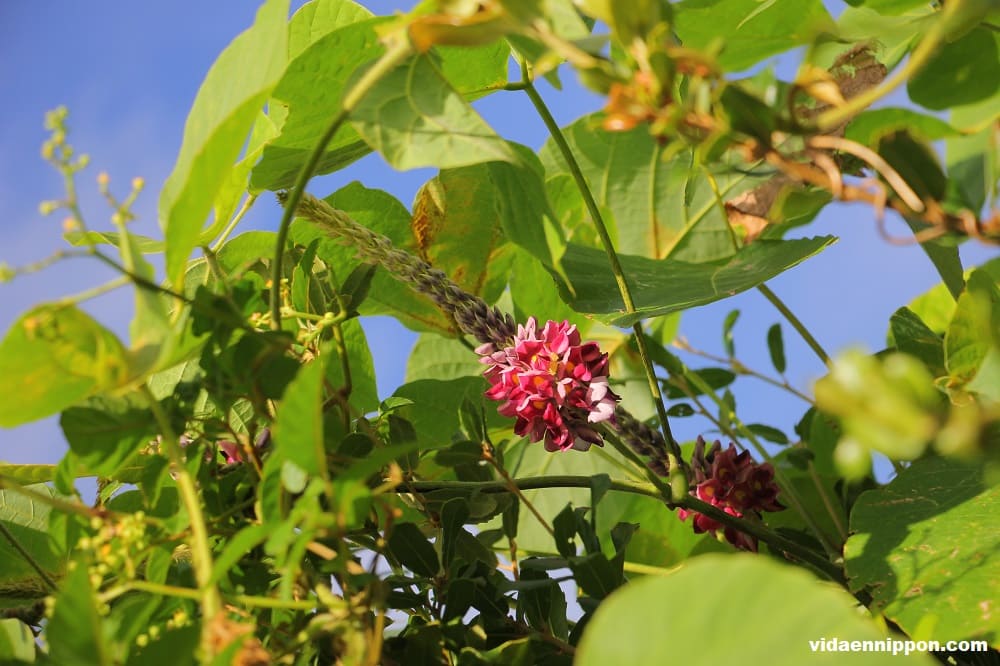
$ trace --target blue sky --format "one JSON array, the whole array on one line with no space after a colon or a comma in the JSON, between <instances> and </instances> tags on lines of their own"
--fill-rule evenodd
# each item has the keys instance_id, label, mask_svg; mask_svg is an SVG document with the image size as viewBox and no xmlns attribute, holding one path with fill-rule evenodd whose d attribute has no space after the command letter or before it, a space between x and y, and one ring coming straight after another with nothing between
<instances>
[{"instance_id":1,"label":"blue sky","mask_svg":"<svg viewBox=\"0 0 1000 666\"><path fill-rule=\"evenodd\" d=\"M0 2L0 87L5 99L5 117L0 126L0 260L17 265L41 259L62 246L60 216L41 217L38 202L62 195L60 179L39 157L44 112L61 104L70 107L71 143L91 156L91 168L80 176L81 202L90 227L108 228L107 209L97 193L96 173L109 172L113 189L123 195L132 176L144 176L148 187L136 206L138 233L158 235L155 216L157 194L176 157L186 114L207 69L229 41L252 22L257 2L231 0L142 3L107 0L97 4L57 0L45 3ZM772 281L771 286L833 353L852 345L881 349L889 314L937 281L920 248L890 246L878 237L870 209L857 205L830 205L805 234L838 234L841 242L800 267ZM764 332L780 315L754 291L684 314L680 331L698 348L721 354L721 322L733 307L743 311L736 329L737 353L750 367L769 369ZM34 303L74 293L114 276L95 263L77 259L0 286L0 330L5 331L16 317ZM0 460L15 462L56 462L65 448L55 418L0 432ZM376 156L371 156L344 172L313 181L312 190L322 196L354 179L390 191L408 205L429 172L395 174ZM505 137L539 148L547 136L523 94L504 93L483 100L476 106ZM413 336L389 319L381 318L366 323L377 366L382 397L400 383ZM746 422L767 422L790 430L805 406L749 378L737 382L737 404ZM543 90L561 124L602 106L600 100L578 88L568 73L566 93ZM785 333L791 382L802 388L822 374L822 366L786 324ZM86 307L115 330L123 333L131 312L130 294L126 290L89 302ZM275 229L280 212L276 204L264 196L247 219L245 228ZM962 251L967 266L980 263L993 254L970 243ZM692 439L705 424L688 418L674 425L679 436ZM413 4L387 1L364 3L376 13L387 13ZM3 393L18 387L3 385Z\"/></svg>"}]
</instances>

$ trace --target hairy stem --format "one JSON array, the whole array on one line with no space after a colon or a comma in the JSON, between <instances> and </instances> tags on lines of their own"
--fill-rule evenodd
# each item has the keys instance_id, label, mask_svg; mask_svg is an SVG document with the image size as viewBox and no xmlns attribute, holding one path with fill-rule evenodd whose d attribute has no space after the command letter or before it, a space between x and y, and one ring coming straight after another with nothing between
<instances>
[{"instance_id":1,"label":"hairy stem","mask_svg":"<svg viewBox=\"0 0 1000 666\"><path fill-rule=\"evenodd\" d=\"M765 284L760 284L757 289L785 318L818 357L825 365L829 365L830 361L830 357L808 329L777 295Z\"/></svg>"},{"instance_id":2,"label":"hairy stem","mask_svg":"<svg viewBox=\"0 0 1000 666\"><path fill-rule=\"evenodd\" d=\"M601 212L590 187L561 129L530 79L530 74L526 64L522 62L522 75L525 91L556 144L587 207L607 256L627 313L635 313L636 309L629 285ZM679 463L683 460L679 445L672 434L664 401L655 377L655 373L640 321L633 326L638 351L642 360L650 392L656 407L662 434L670 452Z\"/></svg>"},{"instance_id":3,"label":"hairy stem","mask_svg":"<svg viewBox=\"0 0 1000 666\"><path fill-rule=\"evenodd\" d=\"M211 620L222 610L222 602L218 588L211 582L213 565L211 548L200 499L194 479L187 468L177 435L173 431L169 418L158 401L147 386L143 386L143 392L161 433L161 446L170 462L176 481L178 491L190 521L192 562L196 578L199 588L198 592L203 616L203 629L202 638L203 648L207 647Z\"/></svg>"},{"instance_id":4,"label":"hairy stem","mask_svg":"<svg viewBox=\"0 0 1000 666\"><path fill-rule=\"evenodd\" d=\"M294 217L300 199L319 162L326 147L360 101L384 75L410 55L412 50L408 43L400 42L387 51L372 67L365 72L343 99L341 107L317 142L298 175L288 198L278 230L271 270L270 308L272 330L279 330L281 325L280 304L280 285L282 273L282 260L291 222Z\"/></svg>"}]
</instances>

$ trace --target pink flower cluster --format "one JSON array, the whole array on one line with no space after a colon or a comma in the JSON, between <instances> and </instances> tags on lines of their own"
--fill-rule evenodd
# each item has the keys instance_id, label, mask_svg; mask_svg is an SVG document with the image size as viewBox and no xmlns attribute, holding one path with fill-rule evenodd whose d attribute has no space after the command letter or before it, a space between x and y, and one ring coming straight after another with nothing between
<instances>
[{"instance_id":1,"label":"pink flower cluster","mask_svg":"<svg viewBox=\"0 0 1000 666\"><path fill-rule=\"evenodd\" d=\"M726 450L722 450L720 442L716 441L709 451L705 453L705 441L699 437L692 460L692 469L695 486L691 494L703 501L719 508L732 516L760 520L762 511L779 511L786 508L777 501L779 489L774 480L774 469L769 463L756 463L747 451L738 452L732 442ZM693 525L695 533L709 532L714 535L721 531L727 541L738 549L757 552L757 542L753 537L729 527L701 513L683 508L677 511L682 521L693 515Z\"/></svg>"},{"instance_id":2,"label":"pink flower cluster","mask_svg":"<svg viewBox=\"0 0 1000 666\"><path fill-rule=\"evenodd\" d=\"M516 418L515 432L536 442L544 439L546 451L574 449L587 450L592 444L603 445L602 436L592 425L603 422L616 422L614 414L618 396L609 388L607 375L608 357L595 342L581 343L581 337L575 326L566 321L559 323L549 320L538 333L536 318L530 317L525 325L519 325L512 345L499 351L491 342L477 348L482 363L489 365L483 374L491 385L486 394L490 399L503 402L498 408L499 414Z\"/></svg>"}]
</instances>

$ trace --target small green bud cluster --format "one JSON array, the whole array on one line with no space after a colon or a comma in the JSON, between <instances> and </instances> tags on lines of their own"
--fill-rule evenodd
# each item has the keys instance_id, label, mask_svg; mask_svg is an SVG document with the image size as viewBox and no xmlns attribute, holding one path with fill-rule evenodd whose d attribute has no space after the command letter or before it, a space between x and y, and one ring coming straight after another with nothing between
<instances>
[{"instance_id":1,"label":"small green bud cluster","mask_svg":"<svg viewBox=\"0 0 1000 666\"><path fill-rule=\"evenodd\" d=\"M93 587L98 590L105 578L113 574L128 580L135 579L142 554L149 546L149 541L146 531L145 515L142 511L131 514L125 514L113 522L96 517L91 520L91 529L95 531L91 536L81 538L78 544L79 548L90 552L93 557L89 570Z\"/></svg>"}]
</instances>

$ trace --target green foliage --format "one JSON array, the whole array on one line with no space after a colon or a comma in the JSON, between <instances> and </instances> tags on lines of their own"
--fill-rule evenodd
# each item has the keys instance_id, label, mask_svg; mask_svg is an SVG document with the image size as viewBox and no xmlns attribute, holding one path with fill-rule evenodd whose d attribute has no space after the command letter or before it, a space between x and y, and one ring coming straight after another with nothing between
<instances>
[{"instance_id":1,"label":"green foliage","mask_svg":"<svg viewBox=\"0 0 1000 666\"><path fill-rule=\"evenodd\" d=\"M764 559L745 556L729 557L716 555L703 557L669 577L650 576L632 583L601 606L585 630L576 661L585 666L619 660L634 664L660 664L666 659L678 659L687 664L714 664L740 658L753 663L785 664L898 663L933 664L926 655L852 654L813 652L809 641L830 637L846 640L884 640L888 637L856 612L853 599L845 593L828 587L810 575ZM707 621L719 635L708 641L704 627Z\"/></svg>"},{"instance_id":2,"label":"green foliage","mask_svg":"<svg viewBox=\"0 0 1000 666\"><path fill-rule=\"evenodd\" d=\"M852 590L867 588L874 597L874 607L916 639L933 636L939 640L975 636L997 644L1000 628L997 618L987 611L998 595L996 574L1000 538L991 524L1000 496L996 487L985 484L981 465L938 458L919 460L886 487L862 494L851 515L851 536L845 547L846 567Z\"/></svg>"},{"instance_id":3,"label":"green foliage","mask_svg":"<svg viewBox=\"0 0 1000 666\"><path fill-rule=\"evenodd\" d=\"M820 0L424 1L407 14L377 16L353 0L311 0L286 22L288 2L265 0L253 25L218 56L192 105L177 162L160 195L162 240L129 232L140 183L120 202L98 181L113 211L114 231L86 228L76 200L74 176L85 166L66 142L65 110L50 113L43 154L69 185L68 197L42 206L68 209L67 242L121 272L136 290L127 345L79 305L102 288L28 310L0 340L0 373L9 389L0 405L0 426L11 427L57 414L70 450L58 465L0 463L0 662L48 664L325 664L868 663L897 662L898 655L833 651L823 641L979 640L998 648L997 456L1000 442L1000 260L966 271L960 243L997 243L997 12L991 3L854 0L834 21ZM892 313L885 351L843 351L834 357L764 283L789 271L810 281L810 260L838 239L796 233L834 199L856 202L863 218L899 217L912 231L942 283ZM433 167L410 207L372 183L350 182L322 200L288 189L374 153L395 171ZM741 336L756 318L727 304L719 356L699 349L719 331L677 333L681 313L759 287L785 318L754 341ZM400 387L379 388L364 321L385 314L419 333ZM550 138L539 151L507 140L484 120L475 101L492 93L530 103ZM569 69L607 102L559 128L535 82L568 80ZM270 191L299 206L279 230L232 234L256 199ZM808 403L802 416L745 408L740 388L759 381ZM827 370L809 390L792 384L802 373L802 356L790 336L804 338ZM801 48L795 81L779 80L770 59ZM904 83L912 103L870 108ZM751 349L766 350L773 370L744 360ZM75 487L86 476L97 476L95 501ZM147 256L165 251L163 284ZM680 432L702 434L707 442L674 442ZM895 465L890 482L878 454ZM0 264L4 280L22 272Z\"/></svg>"}]
</instances>

